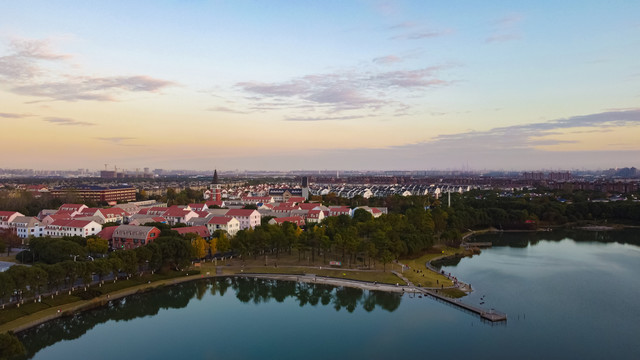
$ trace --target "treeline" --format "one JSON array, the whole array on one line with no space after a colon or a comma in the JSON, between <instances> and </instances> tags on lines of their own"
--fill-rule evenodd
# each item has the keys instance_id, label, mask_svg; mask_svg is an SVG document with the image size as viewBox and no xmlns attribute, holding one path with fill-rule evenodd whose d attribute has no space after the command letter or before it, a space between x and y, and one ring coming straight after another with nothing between
<instances>
[{"instance_id":1,"label":"treeline","mask_svg":"<svg viewBox=\"0 0 640 360\"><path fill-rule=\"evenodd\" d=\"M542 195L531 196L529 192L523 191L506 196L492 190L475 190L461 194L451 193L451 207L446 206L447 199L438 200L431 196L411 196L405 197L397 195L381 198L374 197L366 199L359 196L349 199L336 197L334 193L314 199L321 201L326 205L345 205L354 208L360 206L387 207L389 212L403 214L409 209L417 207L427 207L431 209L434 219L438 224L437 215L445 218L444 227L450 231L464 231L469 228L473 229L492 226L497 228L522 227L528 220L538 225L561 225L584 221L616 221L640 223L640 203L630 198L624 201L600 202L593 199L605 199L607 195L599 192L577 191L570 193L559 191L552 192L541 189ZM444 230L436 225L436 232Z\"/></svg>"},{"instance_id":2,"label":"treeline","mask_svg":"<svg viewBox=\"0 0 640 360\"><path fill-rule=\"evenodd\" d=\"M595 202L583 193L577 193L572 196L562 197L553 193L537 196L530 196L524 193L511 196L500 196L492 191L473 191L462 194L452 194L452 207L444 209L448 215L448 226L455 229L480 228L489 226L506 228L519 226L528 221L538 226L563 225L588 221L603 221L640 223L640 203L632 200L609 202Z\"/></svg>"},{"instance_id":3,"label":"treeline","mask_svg":"<svg viewBox=\"0 0 640 360\"><path fill-rule=\"evenodd\" d=\"M329 260L339 260L350 266L356 265L370 266L377 261L386 264L399 256L415 254L428 248L434 244L436 232L436 222L432 213L421 207L407 209L406 214L390 214L375 218L368 212L362 209L357 209L352 217L345 215L327 218L320 224L308 223L303 232L293 223L286 222L282 225L264 225L253 229L241 230L231 240L231 248L242 256L266 256L271 254L277 258L281 252L292 253L293 249L297 250L299 260L306 259L314 263L320 255L324 264ZM438 233L441 237L446 238L446 231ZM435 216L441 223L440 214L438 210Z\"/></svg>"},{"instance_id":4,"label":"treeline","mask_svg":"<svg viewBox=\"0 0 640 360\"><path fill-rule=\"evenodd\" d=\"M40 196L36 197L29 191L16 190L14 191L0 191L0 210L5 211L16 211L28 216L37 216L42 209L57 209L68 200L70 202L82 201L77 197L57 198L53 197L49 194L43 194Z\"/></svg>"},{"instance_id":5,"label":"treeline","mask_svg":"<svg viewBox=\"0 0 640 360\"><path fill-rule=\"evenodd\" d=\"M24 263L30 263L34 266L12 266L6 271L0 274L0 302L4 308L5 303L12 300L22 302L26 299L39 297L45 294L56 294L60 291L73 289L79 286L86 287L96 282L102 282L107 277L114 279L158 271L181 270L187 267L193 259L205 257L210 248L215 250L214 240L210 244L193 234L181 238L174 231L165 229L159 238L146 245L134 249L113 251L106 255L108 245L106 240L95 237L87 239L76 237L50 238L46 237L31 239L28 249L19 253L16 258Z\"/></svg>"}]
</instances>

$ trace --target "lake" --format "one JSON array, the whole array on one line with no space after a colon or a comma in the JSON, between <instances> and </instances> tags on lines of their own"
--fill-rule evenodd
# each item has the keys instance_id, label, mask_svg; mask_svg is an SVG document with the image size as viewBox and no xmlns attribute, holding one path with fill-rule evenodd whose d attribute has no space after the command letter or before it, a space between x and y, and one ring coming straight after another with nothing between
<instances>
[{"instance_id":1,"label":"lake","mask_svg":"<svg viewBox=\"0 0 640 360\"><path fill-rule=\"evenodd\" d=\"M483 250L482 254L443 266L443 270L472 285L475 291L462 300L468 303L505 312L509 315L508 323L494 324L481 321L479 317L427 297L383 293L322 285L234 278L206 280L183 284L111 302L109 306L47 323L19 334L33 359L60 359L82 357L97 359L130 358L252 359L259 358L295 359L360 358L365 359L419 357L496 359L517 358L525 359L556 358L589 359L607 358L640 359L640 288L637 277L640 272L640 231L629 230L612 232L565 232L489 235L478 237L477 241L493 241L495 247Z\"/></svg>"}]
</instances>

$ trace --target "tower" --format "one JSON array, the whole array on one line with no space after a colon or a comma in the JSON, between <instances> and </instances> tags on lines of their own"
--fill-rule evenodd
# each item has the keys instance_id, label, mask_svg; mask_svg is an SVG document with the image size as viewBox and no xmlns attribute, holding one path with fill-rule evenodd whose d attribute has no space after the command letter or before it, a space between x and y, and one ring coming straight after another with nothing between
<instances>
[{"instance_id":1,"label":"tower","mask_svg":"<svg viewBox=\"0 0 640 360\"><path fill-rule=\"evenodd\" d=\"M218 174L217 173L217 169L215 169L214 172L211 189L212 191L212 200L219 202L221 201L221 190L219 182Z\"/></svg>"},{"instance_id":2,"label":"tower","mask_svg":"<svg viewBox=\"0 0 640 360\"><path fill-rule=\"evenodd\" d=\"M308 178L307 176L303 176L302 179L302 196L306 199L304 200L309 200L309 189Z\"/></svg>"}]
</instances>

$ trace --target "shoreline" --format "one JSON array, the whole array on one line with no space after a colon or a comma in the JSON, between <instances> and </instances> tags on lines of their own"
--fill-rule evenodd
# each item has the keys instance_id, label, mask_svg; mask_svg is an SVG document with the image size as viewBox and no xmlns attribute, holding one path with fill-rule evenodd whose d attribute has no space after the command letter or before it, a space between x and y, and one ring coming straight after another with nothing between
<instances>
[{"instance_id":1,"label":"shoreline","mask_svg":"<svg viewBox=\"0 0 640 360\"><path fill-rule=\"evenodd\" d=\"M219 275L198 274L198 275L179 277L126 288L118 291L100 296L90 300L83 300L65 304L60 306L56 309L52 308L46 309L14 320L0 325L0 333L5 333L11 331L17 333L61 317L71 316L77 313L103 306L111 301L120 299L135 294L151 291L157 288L169 285L173 285L205 278L222 277Z\"/></svg>"},{"instance_id":2,"label":"shoreline","mask_svg":"<svg viewBox=\"0 0 640 360\"><path fill-rule=\"evenodd\" d=\"M333 278L308 274L301 275L287 274L249 273L227 274L206 273L157 281L124 289L88 300L79 301L62 305L56 309L52 308L43 310L0 325L0 333L6 333L10 331L18 333L58 318L72 316L78 313L104 306L111 301L118 300L131 295L145 293L161 287L175 285L192 281L215 278L236 277L269 279L279 281L289 281L309 283L315 283L356 288L366 290L381 291L397 293L412 292L419 292L414 286L404 285L394 285L378 283L373 283L357 280Z\"/></svg>"}]
</instances>

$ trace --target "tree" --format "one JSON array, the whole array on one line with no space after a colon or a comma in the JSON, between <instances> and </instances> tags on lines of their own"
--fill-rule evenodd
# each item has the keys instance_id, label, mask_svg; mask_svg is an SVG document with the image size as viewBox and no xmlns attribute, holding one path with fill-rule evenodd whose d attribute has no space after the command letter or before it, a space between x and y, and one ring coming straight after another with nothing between
<instances>
[{"instance_id":1,"label":"tree","mask_svg":"<svg viewBox=\"0 0 640 360\"><path fill-rule=\"evenodd\" d=\"M87 249L90 255L94 256L96 254L106 254L108 250L108 240L103 239L98 237L89 237L87 240Z\"/></svg>"},{"instance_id":2,"label":"tree","mask_svg":"<svg viewBox=\"0 0 640 360\"><path fill-rule=\"evenodd\" d=\"M384 262L383 263L383 268L386 273L386 264L392 261L393 259L393 255L389 250L385 249L380 254L380 261Z\"/></svg>"},{"instance_id":3,"label":"tree","mask_svg":"<svg viewBox=\"0 0 640 360\"><path fill-rule=\"evenodd\" d=\"M21 238L16 235L11 229L0 229L0 242L2 242L6 248L8 257L13 249L14 248L20 246L22 242Z\"/></svg>"},{"instance_id":4,"label":"tree","mask_svg":"<svg viewBox=\"0 0 640 360\"><path fill-rule=\"evenodd\" d=\"M85 287L89 285L91 283L93 270L94 270L93 262L78 262L77 265L78 273Z\"/></svg>"},{"instance_id":5,"label":"tree","mask_svg":"<svg viewBox=\"0 0 640 360\"><path fill-rule=\"evenodd\" d=\"M6 272L0 272L0 302L2 305L3 310L5 306L5 300L8 300L13 293L15 288L15 284L11 275Z\"/></svg>"},{"instance_id":6,"label":"tree","mask_svg":"<svg viewBox=\"0 0 640 360\"><path fill-rule=\"evenodd\" d=\"M154 243L158 245L162 254L162 261L163 265L172 268L176 270L180 270L185 267L190 263L192 248L188 242L178 237L159 237Z\"/></svg>"},{"instance_id":7,"label":"tree","mask_svg":"<svg viewBox=\"0 0 640 360\"><path fill-rule=\"evenodd\" d=\"M216 253L218 252L223 254L227 252L231 249L231 243L228 237L226 232L222 231L220 231L217 235L212 242L211 248L211 252L215 254ZM214 235L216 234L215 232Z\"/></svg>"},{"instance_id":8,"label":"tree","mask_svg":"<svg viewBox=\"0 0 640 360\"><path fill-rule=\"evenodd\" d=\"M59 264L47 265L43 263L42 269L47 272L47 274L49 277L49 285L50 289L54 291L58 291L58 290L64 281L65 277L65 271L63 266Z\"/></svg>"},{"instance_id":9,"label":"tree","mask_svg":"<svg viewBox=\"0 0 640 360\"><path fill-rule=\"evenodd\" d=\"M120 270L125 272L128 277L136 273L138 268L138 262L135 250L118 250L120 251L115 251L110 254L110 258L119 258L122 262L122 266Z\"/></svg>"},{"instance_id":10,"label":"tree","mask_svg":"<svg viewBox=\"0 0 640 360\"><path fill-rule=\"evenodd\" d=\"M14 265L9 268L6 272L12 278L15 288L20 299L22 299L29 289L30 281L29 267L25 266Z\"/></svg>"},{"instance_id":11,"label":"tree","mask_svg":"<svg viewBox=\"0 0 640 360\"><path fill-rule=\"evenodd\" d=\"M121 258L117 257L111 257L108 259L111 266L111 269L113 273L114 280L118 280L119 274L124 265L124 263Z\"/></svg>"},{"instance_id":12,"label":"tree","mask_svg":"<svg viewBox=\"0 0 640 360\"><path fill-rule=\"evenodd\" d=\"M30 249L33 251L34 259L50 264L61 262L79 257L83 257L86 253L86 249L74 241L46 237L42 238L33 238L30 242Z\"/></svg>"},{"instance_id":13,"label":"tree","mask_svg":"<svg viewBox=\"0 0 640 360\"><path fill-rule=\"evenodd\" d=\"M363 209L356 209L353 214L353 221L358 222L367 222L373 220L373 216L367 211Z\"/></svg>"},{"instance_id":14,"label":"tree","mask_svg":"<svg viewBox=\"0 0 640 360\"><path fill-rule=\"evenodd\" d=\"M191 245L193 248L193 253L195 258L200 259L204 258L209 252L209 245L202 237L198 236L191 240Z\"/></svg>"},{"instance_id":15,"label":"tree","mask_svg":"<svg viewBox=\"0 0 640 360\"><path fill-rule=\"evenodd\" d=\"M65 274L65 278L66 278L68 282L68 286L67 287L72 289L78 276L79 271L78 267L77 262L73 261L66 261L59 264L63 267Z\"/></svg>"},{"instance_id":16,"label":"tree","mask_svg":"<svg viewBox=\"0 0 640 360\"><path fill-rule=\"evenodd\" d=\"M112 272L112 266L109 259L97 259L97 260L93 262L94 266L94 272L98 275L98 279L101 283L104 277Z\"/></svg>"},{"instance_id":17,"label":"tree","mask_svg":"<svg viewBox=\"0 0 640 360\"><path fill-rule=\"evenodd\" d=\"M236 235L231 239L231 247L240 254L243 258L250 254L250 235L251 229L243 230L238 231Z\"/></svg>"}]
</instances>

